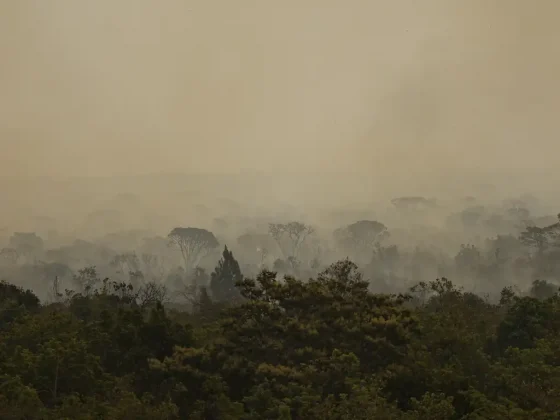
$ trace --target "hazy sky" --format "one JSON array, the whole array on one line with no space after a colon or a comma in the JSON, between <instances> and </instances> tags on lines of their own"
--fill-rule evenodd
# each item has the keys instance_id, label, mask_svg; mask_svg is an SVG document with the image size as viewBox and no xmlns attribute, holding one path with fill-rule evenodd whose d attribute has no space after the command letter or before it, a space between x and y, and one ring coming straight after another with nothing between
<instances>
[{"instance_id":1,"label":"hazy sky","mask_svg":"<svg viewBox=\"0 0 560 420\"><path fill-rule=\"evenodd\" d=\"M397 172L413 180L425 169L441 174L449 168L487 168L556 167L560 150L558 115L560 108L560 2L556 0L285 0L281 1L253 0L7 0L0 3L0 174L61 175L131 174L157 172L268 170L357 170L379 176Z\"/></svg>"}]
</instances>

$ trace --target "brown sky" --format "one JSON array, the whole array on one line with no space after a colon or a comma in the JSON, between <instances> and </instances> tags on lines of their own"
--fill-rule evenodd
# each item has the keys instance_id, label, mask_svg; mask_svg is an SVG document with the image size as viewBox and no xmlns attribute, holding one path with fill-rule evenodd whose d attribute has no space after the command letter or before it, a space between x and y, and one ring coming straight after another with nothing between
<instances>
[{"instance_id":1,"label":"brown sky","mask_svg":"<svg viewBox=\"0 0 560 420\"><path fill-rule=\"evenodd\" d=\"M283 0L181 0L18 0L0 2L0 175L87 175L171 172L301 169L316 170L361 170L378 177L397 173L414 181L424 169L443 174L448 168L494 168L549 167L558 176L560 88L560 2L556 0Z\"/></svg>"}]
</instances>

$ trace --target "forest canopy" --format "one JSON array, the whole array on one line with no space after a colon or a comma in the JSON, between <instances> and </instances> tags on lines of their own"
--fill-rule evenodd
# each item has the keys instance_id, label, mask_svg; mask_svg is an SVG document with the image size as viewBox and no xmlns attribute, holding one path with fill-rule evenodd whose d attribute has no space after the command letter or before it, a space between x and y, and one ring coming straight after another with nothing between
<instances>
[{"instance_id":1,"label":"forest canopy","mask_svg":"<svg viewBox=\"0 0 560 420\"><path fill-rule=\"evenodd\" d=\"M557 349L560 342L560 294L552 284L537 280L524 294L504 287L497 303L465 291L446 278L419 283L403 294L372 293L370 283L351 260L340 260L308 280L263 269L255 278L243 278L231 250L226 249L210 280L210 292L203 285L191 293L190 311L165 303L166 291L156 286L135 288L132 284L99 279L94 268L79 271L90 287L58 294L55 302L41 302L32 292L4 281L0 285L0 419L307 419L555 419L560 411L560 375Z\"/></svg>"}]
</instances>

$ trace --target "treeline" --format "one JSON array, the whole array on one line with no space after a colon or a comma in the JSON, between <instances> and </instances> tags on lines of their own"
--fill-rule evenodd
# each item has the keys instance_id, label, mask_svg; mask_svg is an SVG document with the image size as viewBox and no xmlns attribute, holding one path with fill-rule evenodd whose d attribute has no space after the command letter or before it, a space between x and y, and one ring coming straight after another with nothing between
<instances>
[{"instance_id":1,"label":"treeline","mask_svg":"<svg viewBox=\"0 0 560 420\"><path fill-rule=\"evenodd\" d=\"M415 285L406 295L375 294L351 261L342 259L311 279L281 278L266 269L253 279L244 277L228 249L211 277L210 290L200 286L192 290L190 310L165 304L161 290L144 295L129 284L97 279L93 271L85 272L92 285L78 292L59 292L57 302L43 305L32 292L5 282L0 283L0 419L139 419L340 419L435 420L526 419L547 420L560 418L560 297L554 286L538 280L526 294L518 294L511 288L503 289L499 303L462 290L445 278Z\"/></svg>"},{"instance_id":2,"label":"treeline","mask_svg":"<svg viewBox=\"0 0 560 420\"><path fill-rule=\"evenodd\" d=\"M215 232L198 227L176 227L165 236L150 236L144 231L121 231L90 241L79 239L63 244L43 239L34 232L15 232L4 241L9 245L0 249L0 277L32 290L43 300L52 299L54 290L68 288L80 291L90 282L88 271L94 267L100 276L132 284L138 289L148 283L164 286L176 296L192 286L209 285L211 273L226 243L235 254L242 272L254 278L264 268L299 278L314 277L331 263L347 257L358 264L362 272L379 293L401 293L419 282L436 278L447 277L477 293L498 296L503 287L514 284L527 287L534 278L560 284L560 219L556 216L530 217L529 211L519 206L500 213L477 205L449 215L449 228L412 225L406 228L395 226L390 229L380 221L363 219L331 230L329 226L311 225L298 221L262 224L253 219L251 226L231 226L224 220L215 223ZM411 210L401 218L411 221L420 216Z\"/></svg>"}]
</instances>

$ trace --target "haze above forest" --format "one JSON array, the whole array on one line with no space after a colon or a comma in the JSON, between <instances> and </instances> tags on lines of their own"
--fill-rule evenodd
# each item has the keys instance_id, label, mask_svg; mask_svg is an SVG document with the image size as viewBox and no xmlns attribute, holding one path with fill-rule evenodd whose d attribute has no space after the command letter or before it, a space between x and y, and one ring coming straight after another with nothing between
<instances>
[{"instance_id":1,"label":"haze above forest","mask_svg":"<svg viewBox=\"0 0 560 420\"><path fill-rule=\"evenodd\" d=\"M558 40L560 31L555 24L560 5L552 0L531 3L521 0L452 2L441 0L420 1L306 1L175 1L157 2L140 0L58 1L21 0L0 5L0 51L3 62L0 77L1 175L64 175L87 176L165 172L314 171L358 171L375 177L407 172L400 182L435 175L447 170L553 168L558 150L556 112L560 99Z\"/></svg>"},{"instance_id":2,"label":"haze above forest","mask_svg":"<svg viewBox=\"0 0 560 420\"><path fill-rule=\"evenodd\" d=\"M41 212L60 217L61 209L49 211L56 204L70 214L80 207L95 206L93 195L134 192L148 196L166 183L160 177L104 180L95 178L146 174L214 174L223 178L196 177L187 182L179 175L171 182L178 191L212 189L260 206L271 196L293 206L352 203L404 195L480 195L480 184L491 184L504 196L529 192L550 200L559 174L555 160L558 153L556 110L560 100L559 30L554 23L560 6L553 0L530 3L522 0L472 1L323 1L168 1L156 3L145 0L55 1L21 0L0 4L0 147L0 185L7 204L2 211L4 224L16 230L25 226L10 221L33 203L43 202ZM174 205L168 198L158 201L159 210Z\"/></svg>"},{"instance_id":3,"label":"haze above forest","mask_svg":"<svg viewBox=\"0 0 560 420\"><path fill-rule=\"evenodd\" d=\"M0 3L0 419L233 419L560 420L560 213L557 111L560 107L559 0L287 0L283 1L247 0L13 0Z\"/></svg>"}]
</instances>

